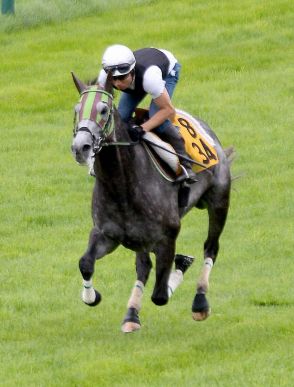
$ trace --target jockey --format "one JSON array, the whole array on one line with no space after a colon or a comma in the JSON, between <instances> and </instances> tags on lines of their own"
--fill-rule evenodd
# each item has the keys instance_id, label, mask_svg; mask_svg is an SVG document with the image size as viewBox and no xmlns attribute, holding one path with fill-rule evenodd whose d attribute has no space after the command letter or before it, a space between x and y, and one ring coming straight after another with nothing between
<instances>
[{"instance_id":1,"label":"jockey","mask_svg":"<svg viewBox=\"0 0 294 387\"><path fill-rule=\"evenodd\" d=\"M112 45L107 48L104 53L102 59L102 68L98 77L98 83L104 88L108 73L112 74L112 83L114 88L122 91L120 100L118 106L118 110L123 121L127 123L129 122L135 109L148 93L152 99L149 110L149 119L141 125L131 125L129 128L129 133L132 140L137 141L141 138L144 132L153 131L159 135L163 140L170 143L178 154L187 157L183 140L177 128L170 121L175 114L175 109L171 102L171 98L179 78L179 74L181 66L173 55L169 51L153 48L144 48L133 52L127 47L123 45ZM192 169L189 161L183 159L180 160L183 173L176 182L185 181L193 184L196 180L196 176Z\"/></svg>"}]
</instances>

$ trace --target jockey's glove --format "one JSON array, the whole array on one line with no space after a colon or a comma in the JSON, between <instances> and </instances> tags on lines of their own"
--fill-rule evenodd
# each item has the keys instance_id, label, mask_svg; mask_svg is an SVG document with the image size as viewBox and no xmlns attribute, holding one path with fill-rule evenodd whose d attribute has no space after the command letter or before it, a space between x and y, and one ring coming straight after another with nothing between
<instances>
[{"instance_id":1,"label":"jockey's glove","mask_svg":"<svg viewBox=\"0 0 294 387\"><path fill-rule=\"evenodd\" d=\"M141 139L144 133L144 128L143 130L142 126L134 124L130 124L132 125L129 125L128 131L132 141L137 142L139 142Z\"/></svg>"}]
</instances>

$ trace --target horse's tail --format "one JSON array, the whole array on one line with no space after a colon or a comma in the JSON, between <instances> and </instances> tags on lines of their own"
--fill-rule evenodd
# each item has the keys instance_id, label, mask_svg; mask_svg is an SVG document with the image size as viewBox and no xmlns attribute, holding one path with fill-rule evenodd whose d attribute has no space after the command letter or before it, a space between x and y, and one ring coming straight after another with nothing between
<instances>
[{"instance_id":1,"label":"horse's tail","mask_svg":"<svg viewBox=\"0 0 294 387\"><path fill-rule=\"evenodd\" d=\"M229 165L231 165L235 158L236 154L235 150L233 146L231 146L229 147L224 149L225 154L229 163Z\"/></svg>"},{"instance_id":2,"label":"horse's tail","mask_svg":"<svg viewBox=\"0 0 294 387\"><path fill-rule=\"evenodd\" d=\"M234 160L236 156L236 152L233 146L231 146L229 147L224 149L224 152L227 158L229 164L231 167L231 165ZM244 176L244 173L240 173L240 174L235 176L231 176L231 181L237 180L238 179Z\"/></svg>"}]
</instances>

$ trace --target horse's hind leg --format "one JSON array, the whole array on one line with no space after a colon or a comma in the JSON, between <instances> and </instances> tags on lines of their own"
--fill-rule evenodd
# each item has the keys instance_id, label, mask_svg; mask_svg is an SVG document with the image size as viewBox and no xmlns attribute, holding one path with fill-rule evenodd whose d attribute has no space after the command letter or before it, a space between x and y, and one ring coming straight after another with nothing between
<instances>
[{"instance_id":1,"label":"horse's hind leg","mask_svg":"<svg viewBox=\"0 0 294 387\"><path fill-rule=\"evenodd\" d=\"M132 292L127 305L127 312L122 324L122 331L125 333L129 333L140 329L141 325L139 318L139 313L141 308L143 292L144 292L144 286L146 285L152 266L152 264L149 253L136 253L136 265L137 279L132 290Z\"/></svg>"},{"instance_id":2,"label":"horse's hind leg","mask_svg":"<svg viewBox=\"0 0 294 387\"><path fill-rule=\"evenodd\" d=\"M228 212L229 200L227 196L222 202L222 207L216 207L212 205L208 207L209 219L209 226L208 237L204 245L204 262L201 274L197 284L197 291L192 306L192 311L193 319L197 321L205 320L210 315L210 308L206 296L209 286L209 276L214 263L215 263L219 248L219 239L224 227Z\"/></svg>"},{"instance_id":3,"label":"horse's hind leg","mask_svg":"<svg viewBox=\"0 0 294 387\"><path fill-rule=\"evenodd\" d=\"M92 282L92 278L94 271L95 261L100 258L114 250L117 246L117 243L105 237L97 228L93 228L90 234L89 242L87 251L81 258L79 262L79 266L83 279L83 286L82 299L84 303L90 306L95 306L101 301L101 297L100 293L96 291L93 287Z\"/></svg>"},{"instance_id":4,"label":"horse's hind leg","mask_svg":"<svg viewBox=\"0 0 294 387\"><path fill-rule=\"evenodd\" d=\"M193 263L195 258L193 256L178 254L176 254L174 259L175 263L175 270L171 272L169 277L168 284L168 293L169 299L173 295L175 291L182 282L184 277L184 274L192 264Z\"/></svg>"}]
</instances>

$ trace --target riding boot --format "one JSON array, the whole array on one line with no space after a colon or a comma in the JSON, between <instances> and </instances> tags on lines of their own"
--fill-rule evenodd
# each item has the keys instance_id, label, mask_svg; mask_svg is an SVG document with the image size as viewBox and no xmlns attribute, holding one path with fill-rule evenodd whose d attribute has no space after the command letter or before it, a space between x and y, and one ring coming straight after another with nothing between
<instances>
[{"instance_id":1,"label":"riding boot","mask_svg":"<svg viewBox=\"0 0 294 387\"><path fill-rule=\"evenodd\" d=\"M184 141L176 127L170 123L170 125L166 127L164 133L161 133L160 136L164 141L166 141L172 145L178 155L188 157L187 152L186 154L185 148ZM191 164L189 161L180 157L180 162L182 169L182 174L177 178L175 182L178 183L185 181L189 184L195 183L197 180L196 175L192 169Z\"/></svg>"}]
</instances>

